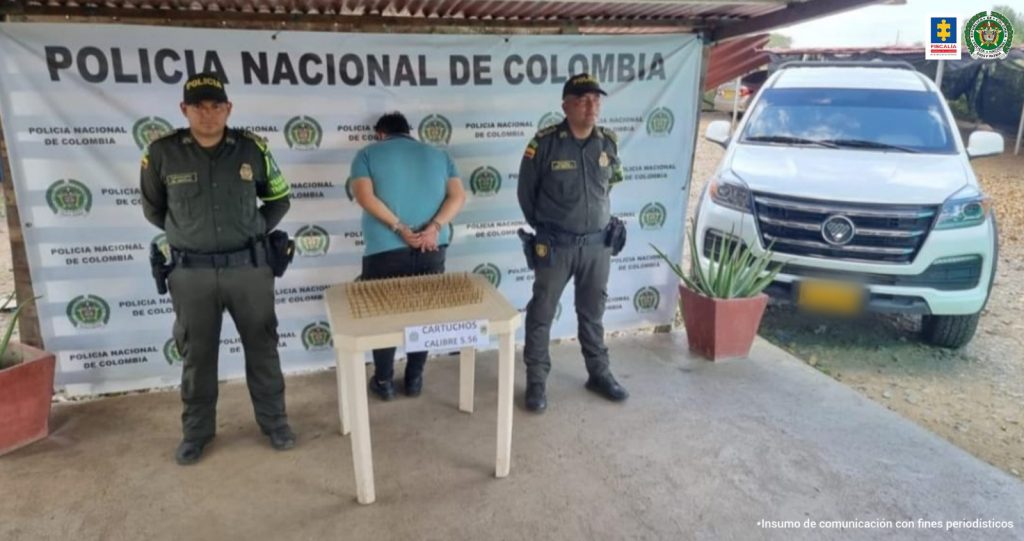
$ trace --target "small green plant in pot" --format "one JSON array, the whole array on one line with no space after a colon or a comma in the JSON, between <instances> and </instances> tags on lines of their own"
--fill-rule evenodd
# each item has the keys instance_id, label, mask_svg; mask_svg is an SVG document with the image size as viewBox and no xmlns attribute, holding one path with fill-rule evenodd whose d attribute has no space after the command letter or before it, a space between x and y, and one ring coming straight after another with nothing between
<instances>
[{"instance_id":1,"label":"small green plant in pot","mask_svg":"<svg viewBox=\"0 0 1024 541\"><path fill-rule=\"evenodd\" d=\"M781 264L772 262L773 252L769 249L757 254L743 243L730 237L714 237L706 267L701 265L694 229L691 224L687 237L690 250L690 270L686 272L655 246L651 245L654 250L669 266L682 282L679 287L681 308L690 349L711 360L717 360L747 356L769 299L763 292L773 281L781 269Z\"/></svg>"},{"instance_id":2,"label":"small green plant in pot","mask_svg":"<svg viewBox=\"0 0 1024 541\"><path fill-rule=\"evenodd\" d=\"M14 312L0 339L0 455L14 450L46 437L48 433L48 422L53 391L55 355L11 340L15 326L25 308L40 297L36 297L20 304ZM14 293L6 299L1 310L6 309L14 299Z\"/></svg>"}]
</instances>

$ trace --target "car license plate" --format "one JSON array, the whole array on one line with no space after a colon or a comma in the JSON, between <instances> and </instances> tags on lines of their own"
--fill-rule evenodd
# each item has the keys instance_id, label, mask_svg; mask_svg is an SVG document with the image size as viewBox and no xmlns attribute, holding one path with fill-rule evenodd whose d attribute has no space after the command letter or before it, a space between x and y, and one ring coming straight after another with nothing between
<instances>
[{"instance_id":1,"label":"car license plate","mask_svg":"<svg viewBox=\"0 0 1024 541\"><path fill-rule=\"evenodd\" d=\"M801 308L816 312L846 315L856 314L861 311L864 299L864 290L862 286L854 283L821 281L805 281L799 283L797 304Z\"/></svg>"}]
</instances>

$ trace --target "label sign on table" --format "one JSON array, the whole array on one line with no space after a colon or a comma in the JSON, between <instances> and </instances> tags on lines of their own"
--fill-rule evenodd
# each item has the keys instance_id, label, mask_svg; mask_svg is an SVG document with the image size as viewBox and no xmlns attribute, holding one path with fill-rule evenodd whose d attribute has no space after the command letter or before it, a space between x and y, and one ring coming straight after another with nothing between
<instances>
[{"instance_id":1,"label":"label sign on table","mask_svg":"<svg viewBox=\"0 0 1024 541\"><path fill-rule=\"evenodd\" d=\"M422 351L449 351L458 350L465 347L482 348L489 344L489 333L486 320L471 320L429 324L425 325L406 327L405 332L405 351L409 352Z\"/></svg>"}]
</instances>

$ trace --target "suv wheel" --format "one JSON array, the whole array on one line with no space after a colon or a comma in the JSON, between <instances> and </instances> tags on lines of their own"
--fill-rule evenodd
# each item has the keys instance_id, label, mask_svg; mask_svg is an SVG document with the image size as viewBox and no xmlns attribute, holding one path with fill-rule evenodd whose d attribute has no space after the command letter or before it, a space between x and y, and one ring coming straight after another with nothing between
<instances>
[{"instance_id":1,"label":"suv wheel","mask_svg":"<svg viewBox=\"0 0 1024 541\"><path fill-rule=\"evenodd\" d=\"M954 315L924 316L922 322L922 332L925 339L929 344L941 347L957 349L966 345L974 337L980 317L980 313L966 315Z\"/></svg>"}]
</instances>

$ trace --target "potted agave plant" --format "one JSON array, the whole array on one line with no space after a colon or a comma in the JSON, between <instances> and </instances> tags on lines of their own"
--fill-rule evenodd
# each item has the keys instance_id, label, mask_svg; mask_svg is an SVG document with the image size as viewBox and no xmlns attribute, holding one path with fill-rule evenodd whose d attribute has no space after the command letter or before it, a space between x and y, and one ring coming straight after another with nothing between
<instances>
[{"instance_id":1,"label":"potted agave plant","mask_svg":"<svg viewBox=\"0 0 1024 541\"><path fill-rule=\"evenodd\" d=\"M688 273L656 247L651 246L681 280L679 287L681 308L690 349L710 360L748 356L769 298L762 292L775 278L781 269L781 265L770 262L773 254L770 249L756 255L744 243L728 238L717 237L710 249L707 267L700 265L693 226L688 233L690 252L690 268Z\"/></svg>"},{"instance_id":2,"label":"potted agave plant","mask_svg":"<svg viewBox=\"0 0 1024 541\"><path fill-rule=\"evenodd\" d=\"M21 303L14 312L0 340L0 455L14 450L46 437L48 433L48 425L53 389L55 358L53 354L11 340L14 328L23 309L39 297ZM6 309L14 299L13 292L6 300L0 310Z\"/></svg>"}]
</instances>

